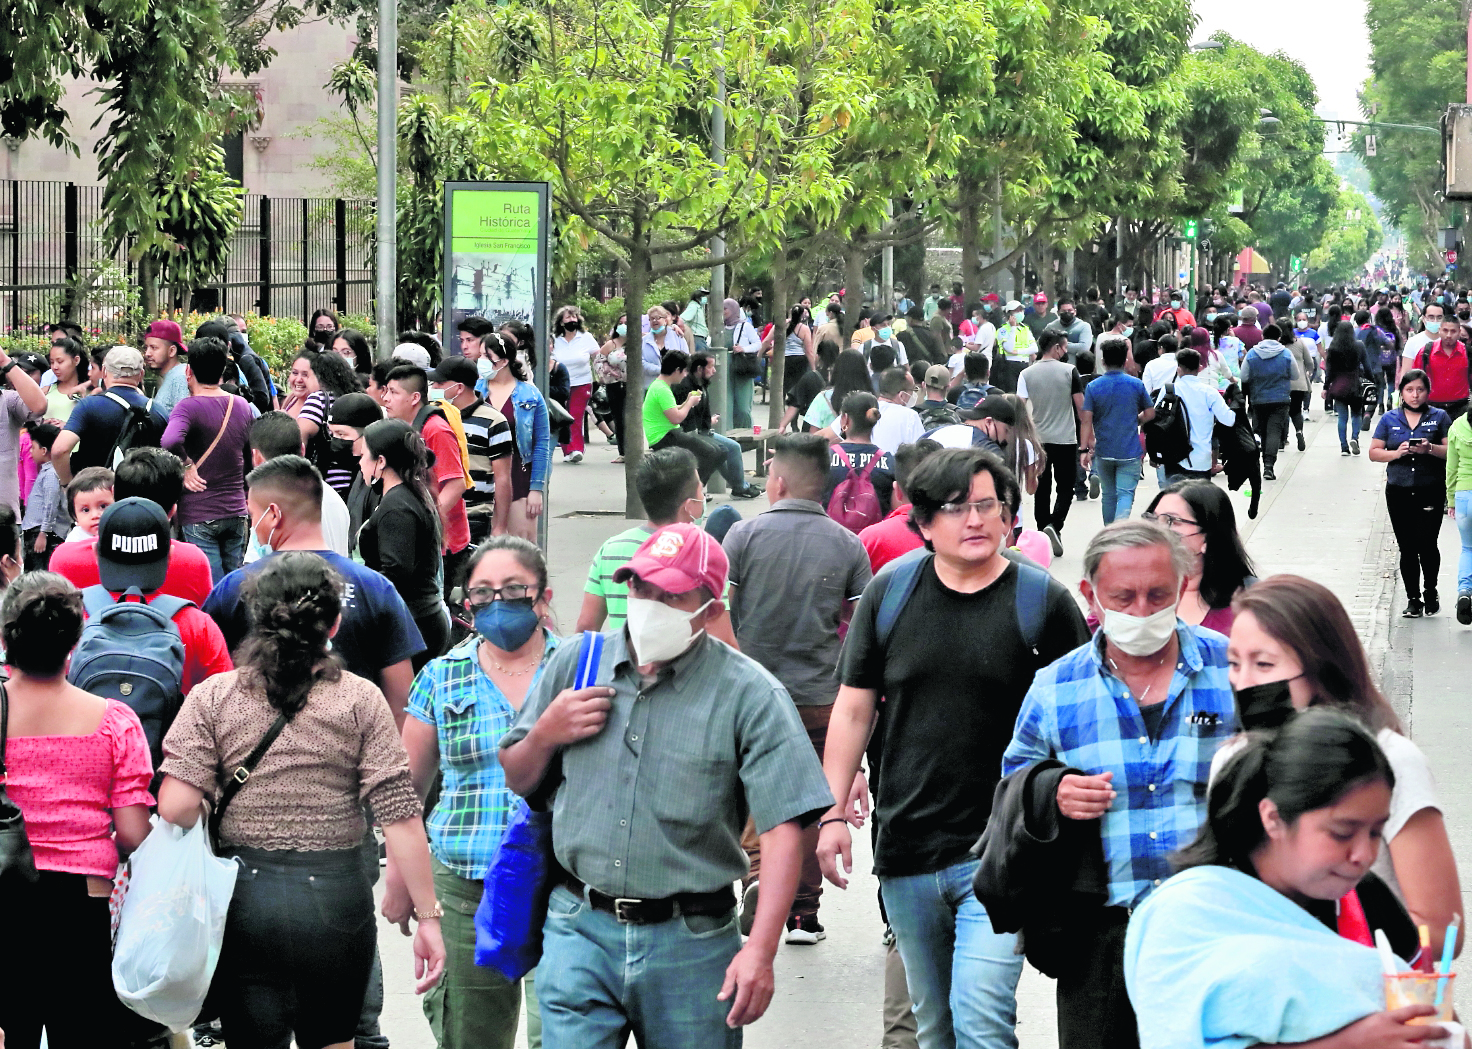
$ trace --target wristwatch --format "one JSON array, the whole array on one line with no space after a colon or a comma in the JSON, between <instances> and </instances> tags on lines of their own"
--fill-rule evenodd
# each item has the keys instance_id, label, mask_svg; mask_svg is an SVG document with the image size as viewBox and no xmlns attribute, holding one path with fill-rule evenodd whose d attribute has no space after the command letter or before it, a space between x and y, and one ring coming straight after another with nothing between
<instances>
[{"instance_id":1,"label":"wristwatch","mask_svg":"<svg viewBox=\"0 0 1472 1049\"><path fill-rule=\"evenodd\" d=\"M429 910L423 911L415 907L413 913L416 920L421 921L441 918L444 912L441 904L437 901Z\"/></svg>"}]
</instances>

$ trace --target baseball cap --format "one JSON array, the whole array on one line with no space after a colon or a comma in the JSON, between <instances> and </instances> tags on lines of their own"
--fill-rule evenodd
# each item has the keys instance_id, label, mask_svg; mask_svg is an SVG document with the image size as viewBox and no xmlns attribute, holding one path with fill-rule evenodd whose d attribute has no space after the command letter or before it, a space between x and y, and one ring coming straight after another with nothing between
<instances>
[{"instance_id":1,"label":"baseball cap","mask_svg":"<svg viewBox=\"0 0 1472 1049\"><path fill-rule=\"evenodd\" d=\"M1045 293L1039 292L1033 298L1034 304L1046 304L1049 300Z\"/></svg>"},{"instance_id":2,"label":"baseball cap","mask_svg":"<svg viewBox=\"0 0 1472 1049\"><path fill-rule=\"evenodd\" d=\"M99 523L96 551L100 583L110 591L117 593L136 587L145 593L156 591L163 585L167 572L171 539L171 529L168 516L159 504L141 497L130 497L114 503L105 510Z\"/></svg>"},{"instance_id":3,"label":"baseball cap","mask_svg":"<svg viewBox=\"0 0 1472 1049\"><path fill-rule=\"evenodd\" d=\"M478 380L478 372L475 364L462 356L457 355L444 358L429 376L432 382L455 382L473 388Z\"/></svg>"},{"instance_id":4,"label":"baseball cap","mask_svg":"<svg viewBox=\"0 0 1472 1049\"><path fill-rule=\"evenodd\" d=\"M984 398L972 408L960 410L958 414L964 420L973 420L992 418L1008 426L1016 425L1016 415L1012 405L1003 395L993 394Z\"/></svg>"},{"instance_id":5,"label":"baseball cap","mask_svg":"<svg viewBox=\"0 0 1472 1049\"><path fill-rule=\"evenodd\" d=\"M423 369L428 369L430 365L430 358L428 350L416 343L402 343L395 346L393 353L393 359L411 363Z\"/></svg>"},{"instance_id":6,"label":"baseball cap","mask_svg":"<svg viewBox=\"0 0 1472 1049\"><path fill-rule=\"evenodd\" d=\"M728 575L728 561L720 544L702 529L693 524L675 523L659 529L643 543L625 565L616 570L613 577L615 582L624 583L634 577L673 594L683 594L702 586L718 597L724 593Z\"/></svg>"},{"instance_id":7,"label":"baseball cap","mask_svg":"<svg viewBox=\"0 0 1472 1049\"><path fill-rule=\"evenodd\" d=\"M1011 312L1022 309L1022 303L1015 299L1010 299L1005 305L1004 310L1007 312Z\"/></svg>"},{"instance_id":8,"label":"baseball cap","mask_svg":"<svg viewBox=\"0 0 1472 1049\"><path fill-rule=\"evenodd\" d=\"M929 367L926 371L924 377L924 386L938 390L945 390L948 386L952 377L949 367L943 364L937 364Z\"/></svg>"},{"instance_id":9,"label":"baseball cap","mask_svg":"<svg viewBox=\"0 0 1472 1049\"><path fill-rule=\"evenodd\" d=\"M38 353L24 351L11 354L11 360L27 371L33 372L39 375L48 370L49 362Z\"/></svg>"},{"instance_id":10,"label":"baseball cap","mask_svg":"<svg viewBox=\"0 0 1472 1049\"><path fill-rule=\"evenodd\" d=\"M144 333L144 338L154 337L174 343L181 352L188 352L182 340L182 330L175 321L159 319L152 322Z\"/></svg>"},{"instance_id":11,"label":"baseball cap","mask_svg":"<svg viewBox=\"0 0 1472 1049\"><path fill-rule=\"evenodd\" d=\"M384 419L384 413L380 405L367 393L351 393L338 398L332 403L329 421L331 425L343 425L361 429Z\"/></svg>"}]
</instances>

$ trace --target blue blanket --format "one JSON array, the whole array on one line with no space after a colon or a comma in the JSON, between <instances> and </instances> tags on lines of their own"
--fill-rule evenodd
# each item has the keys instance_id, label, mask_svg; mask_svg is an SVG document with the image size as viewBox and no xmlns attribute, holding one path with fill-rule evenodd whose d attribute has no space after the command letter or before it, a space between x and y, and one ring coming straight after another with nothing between
<instances>
[{"instance_id":1,"label":"blue blanket","mask_svg":"<svg viewBox=\"0 0 1472 1049\"><path fill-rule=\"evenodd\" d=\"M1249 875L1224 867L1206 866L1189 869L1167 880L1133 914L1126 937L1124 963L1127 988L1138 1019L1141 1049L1183 1049L1302 1042L1322 1037L1385 1007L1377 951L1340 937L1291 900Z\"/></svg>"}]
</instances>

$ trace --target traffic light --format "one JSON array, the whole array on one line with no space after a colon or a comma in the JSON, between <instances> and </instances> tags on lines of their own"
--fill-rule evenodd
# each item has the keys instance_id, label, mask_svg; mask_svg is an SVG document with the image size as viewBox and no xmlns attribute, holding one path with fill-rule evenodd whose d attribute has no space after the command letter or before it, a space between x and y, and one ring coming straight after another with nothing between
<instances>
[{"instance_id":1,"label":"traffic light","mask_svg":"<svg viewBox=\"0 0 1472 1049\"><path fill-rule=\"evenodd\" d=\"M1182 239L1189 241L1196 241L1198 234L1198 227L1197 220L1193 219L1187 219L1183 221L1182 232Z\"/></svg>"}]
</instances>

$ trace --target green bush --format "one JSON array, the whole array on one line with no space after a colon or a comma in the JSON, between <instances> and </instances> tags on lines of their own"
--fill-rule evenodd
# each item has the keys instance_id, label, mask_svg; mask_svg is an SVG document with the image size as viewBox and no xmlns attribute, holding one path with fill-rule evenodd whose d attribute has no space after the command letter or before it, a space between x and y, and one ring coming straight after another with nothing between
<instances>
[{"instance_id":1,"label":"green bush","mask_svg":"<svg viewBox=\"0 0 1472 1049\"><path fill-rule=\"evenodd\" d=\"M304 324L294 317L267 316L263 318L249 313L246 317L248 340L251 348L265 359L280 386L287 367L287 363L303 345L307 337L307 330Z\"/></svg>"}]
</instances>

